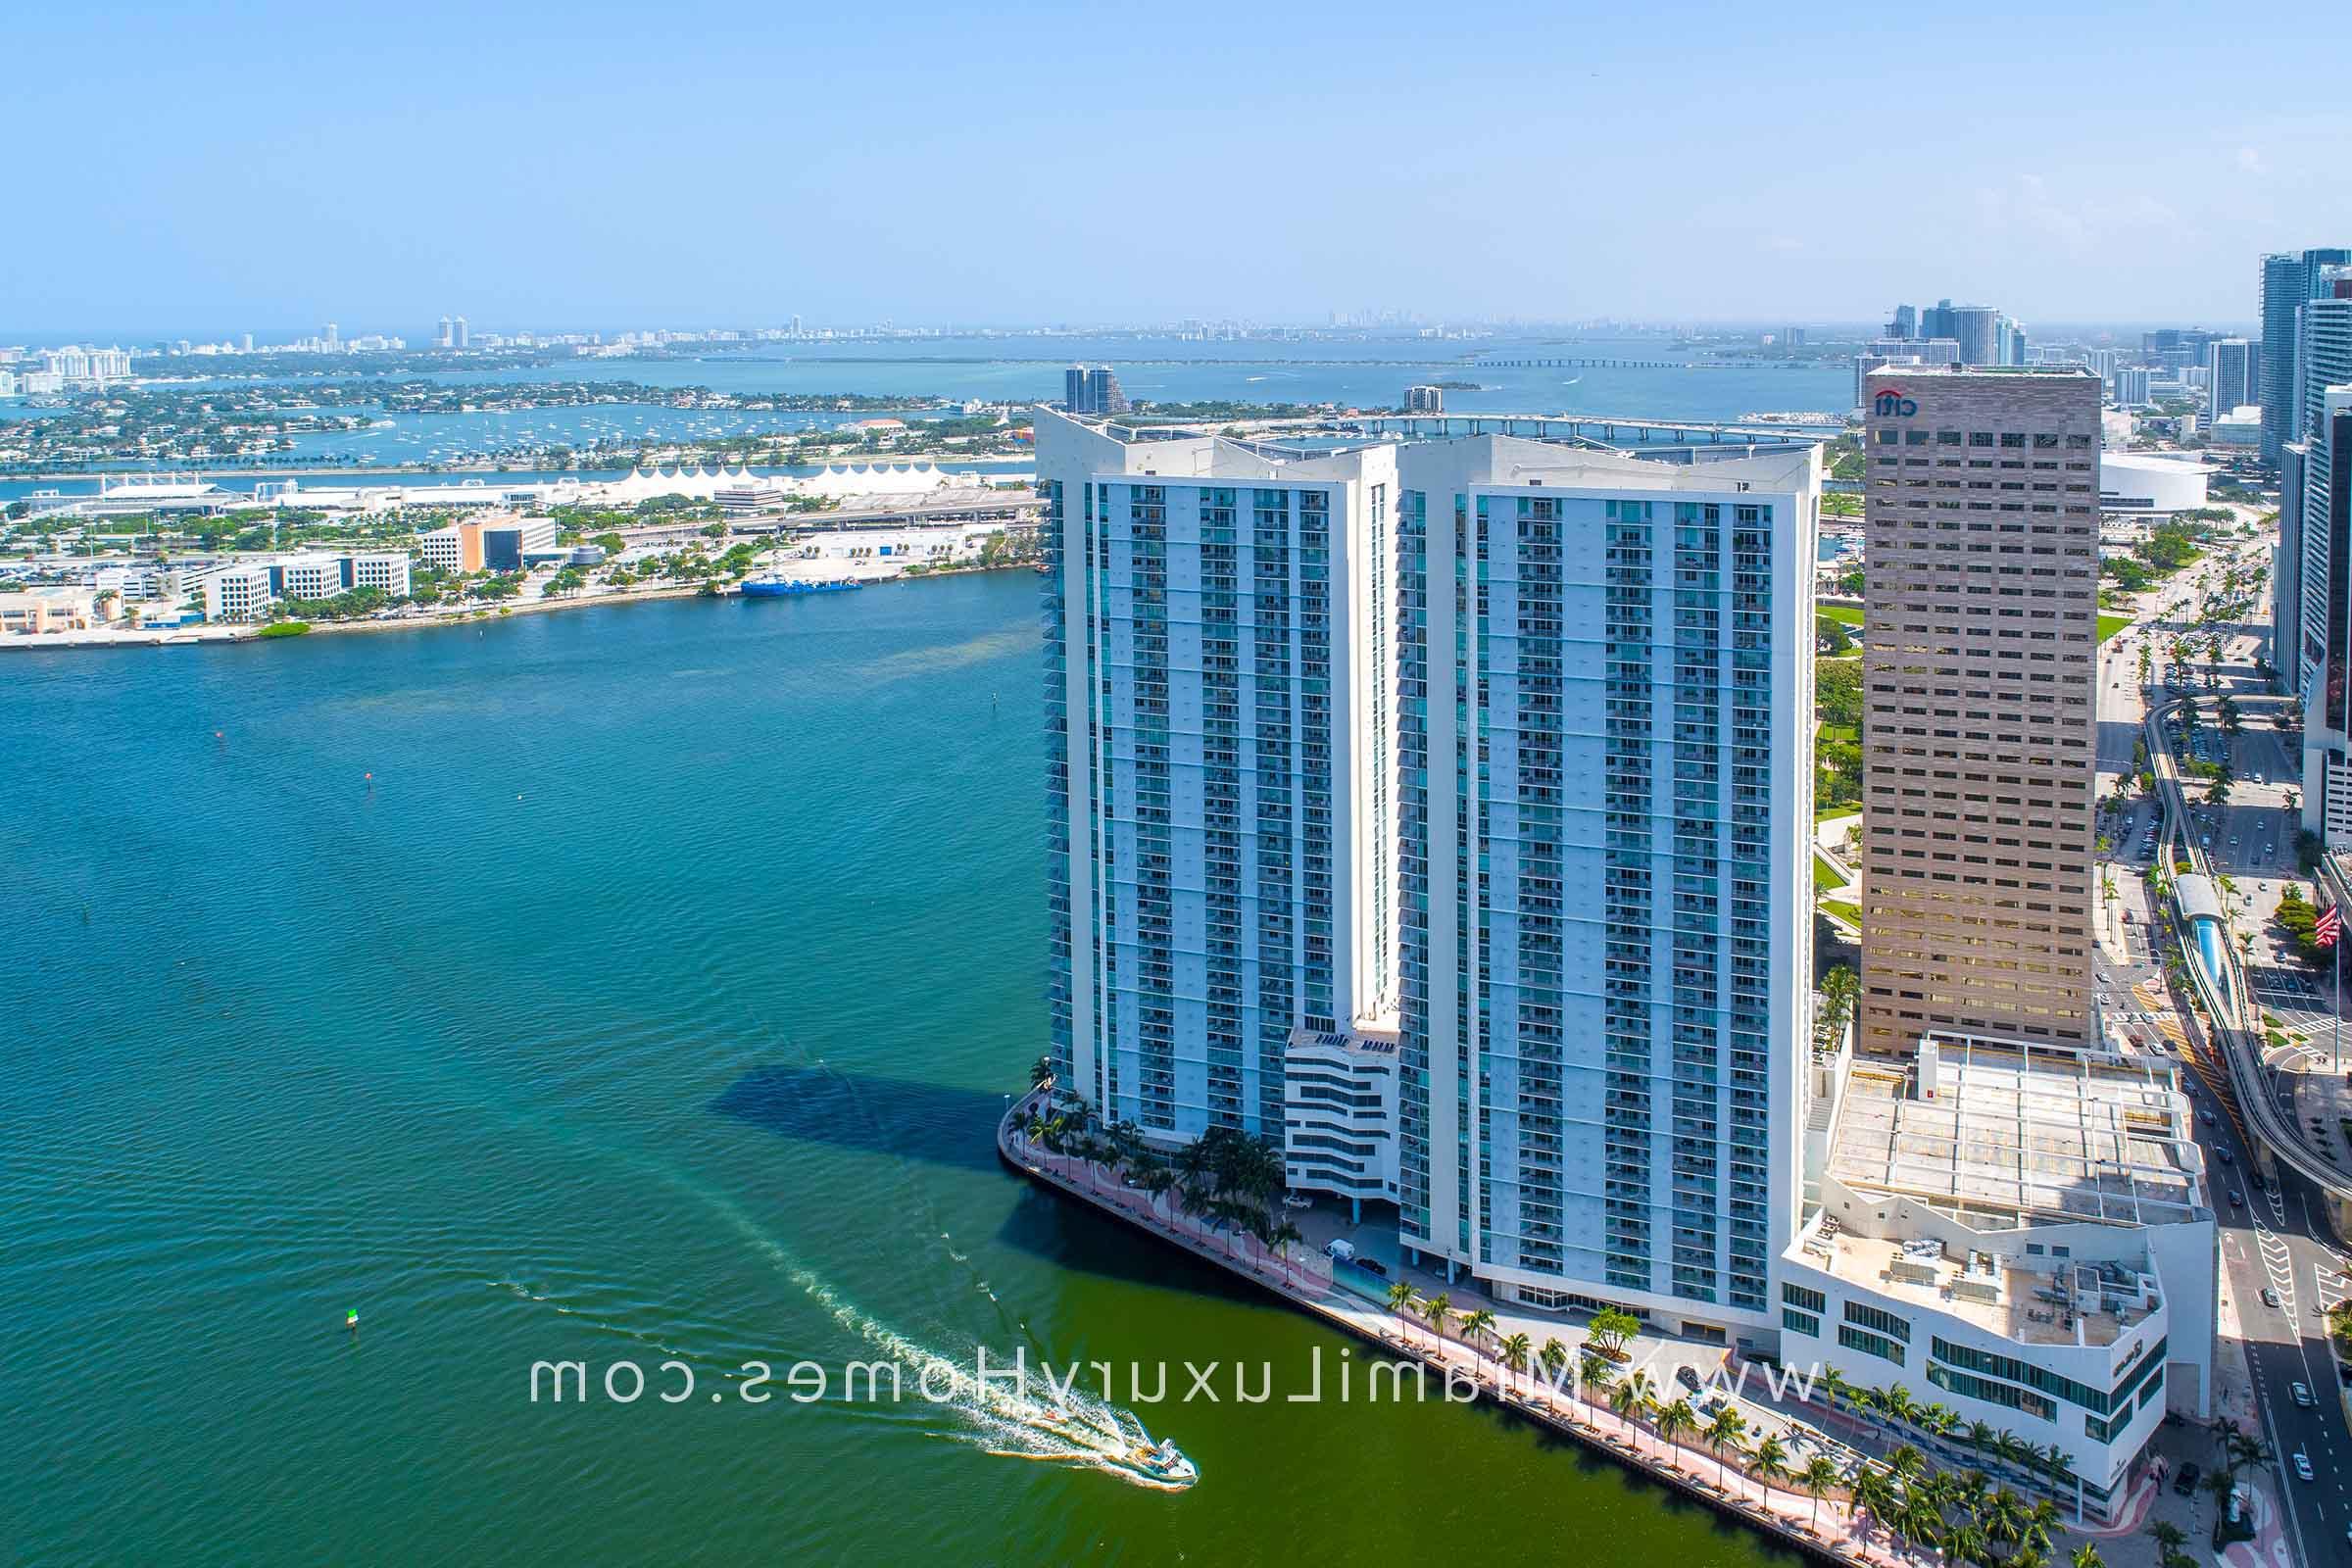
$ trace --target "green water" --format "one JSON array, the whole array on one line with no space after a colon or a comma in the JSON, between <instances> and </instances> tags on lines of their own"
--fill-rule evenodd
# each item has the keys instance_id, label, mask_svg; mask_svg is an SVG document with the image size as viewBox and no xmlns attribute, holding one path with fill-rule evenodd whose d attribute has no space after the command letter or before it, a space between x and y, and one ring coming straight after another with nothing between
<instances>
[{"instance_id":1,"label":"green water","mask_svg":"<svg viewBox=\"0 0 2352 1568\"><path fill-rule=\"evenodd\" d=\"M1752 1538L1486 1407L1282 1401L1352 1346L1206 1269L1011 1178L993 1159L992 1118L1039 1050L1042 850L1034 579L1000 573L790 603L671 603L521 617L476 630L303 639L270 646L0 659L0 860L10 897L0 1100L0 1556L33 1563L1253 1562L1382 1558L1750 1564L1765 1554ZM1272 1363L1275 1403L1126 1403L1200 1464L1200 1484L1171 1495L1098 1470L988 1450L1054 1446L951 1402L783 1398L786 1366L875 1358L900 1354ZM531 1363L639 1363L653 1382L635 1404L531 1402ZM769 1403L742 1399L741 1365L777 1368Z\"/></svg>"}]
</instances>

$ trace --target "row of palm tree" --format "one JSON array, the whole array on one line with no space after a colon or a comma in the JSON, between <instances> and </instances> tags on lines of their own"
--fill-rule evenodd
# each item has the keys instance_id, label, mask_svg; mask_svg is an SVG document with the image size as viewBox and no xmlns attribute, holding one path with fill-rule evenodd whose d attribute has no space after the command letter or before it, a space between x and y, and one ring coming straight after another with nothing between
<instances>
[{"instance_id":1,"label":"row of palm tree","mask_svg":"<svg viewBox=\"0 0 2352 1568\"><path fill-rule=\"evenodd\" d=\"M1288 1185L1282 1151L1270 1142L1226 1126L1215 1127L1169 1154L1152 1148L1135 1122L1103 1122L1081 1099L1055 1094L1051 1060L1041 1056L1032 1069L1033 1087L1042 1091L1023 1129L1027 1139L1054 1155L1120 1176L1150 1197L1154 1207L1172 1194L1179 1212L1222 1229L1229 1256L1237 1237L1250 1236L1288 1268L1288 1249L1304 1239L1295 1224L1281 1215L1278 1201Z\"/></svg>"},{"instance_id":2,"label":"row of palm tree","mask_svg":"<svg viewBox=\"0 0 2352 1568\"><path fill-rule=\"evenodd\" d=\"M1867 1417L1909 1426L1932 1437L1966 1444L1979 1455L1991 1455L2024 1471L2039 1471L2054 1486L2068 1478L2068 1455L2062 1446L2039 1446L1983 1421L1968 1422L1939 1402L1918 1402L1900 1383L1882 1389L1854 1385L1832 1366L1820 1373L1816 1386L1835 1407L1843 1405Z\"/></svg>"},{"instance_id":3,"label":"row of palm tree","mask_svg":"<svg viewBox=\"0 0 2352 1568\"><path fill-rule=\"evenodd\" d=\"M1717 1459L1717 1489L1727 1486L1729 1468L1737 1467L1761 1487L1768 1509L1775 1491L1802 1493L1814 1500L1810 1527L1817 1533L1823 1496L1842 1487L1848 1491L1859 1527L1865 1519L1895 1543L1926 1544L1939 1551L1946 1565L1966 1562L1982 1568L2044 1568L2060 1509L2047 1496L2031 1502L2007 1488L1994 1488L1984 1472L1932 1473L1918 1448L1900 1445L1883 1466L1866 1464L1849 1483L1829 1456L1818 1454L1796 1469L1780 1436L1771 1433L1750 1445L1745 1417L1729 1399L1703 1415L1682 1396L1667 1400L1646 1371L1620 1377L1603 1361L1587 1361L1582 1373L1584 1398L1604 1400L1621 1420L1648 1426L1669 1446L1668 1467L1680 1473L1679 1447L1685 1437L1694 1437ZM1441 1337L1453 1320L1473 1348L1494 1329L1491 1311L1454 1314L1448 1295L1421 1298L1408 1282L1391 1286L1387 1304L1405 1322L1416 1315ZM1914 1407L1901 1388L1883 1392L1851 1389L1839 1376L1838 1396L1851 1400L1864 1396L1937 1428L1945 1427L1942 1406ZM1497 1357L1516 1381L1524 1376L1530 1359L1528 1335L1516 1332L1496 1344ZM1534 1357L1554 1381L1571 1354L1557 1338L1549 1338ZM2103 1568L2096 1548L2087 1545L2074 1553L2071 1568ZM1987 1448L1998 1441L1988 1424L1977 1423L1969 1436Z\"/></svg>"},{"instance_id":4,"label":"row of palm tree","mask_svg":"<svg viewBox=\"0 0 2352 1568\"><path fill-rule=\"evenodd\" d=\"M2011 1489L1995 1486L1983 1471L1932 1471L1920 1449L1906 1444L1891 1449L1883 1465L1864 1466L1849 1485L1855 1523L1865 1542L1881 1533L1897 1551L1919 1546L1936 1552L1946 1567L1966 1562L1977 1568L2045 1568L2061 1510L2046 1496L2030 1502ZM2096 1545L2085 1544L2071 1553L2070 1568L2102 1568Z\"/></svg>"}]
</instances>

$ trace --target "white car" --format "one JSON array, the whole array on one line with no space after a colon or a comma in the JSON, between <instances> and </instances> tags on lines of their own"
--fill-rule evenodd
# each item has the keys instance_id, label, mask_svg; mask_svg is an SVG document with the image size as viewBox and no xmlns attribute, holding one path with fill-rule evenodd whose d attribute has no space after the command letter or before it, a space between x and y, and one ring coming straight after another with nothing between
<instances>
[{"instance_id":1,"label":"white car","mask_svg":"<svg viewBox=\"0 0 2352 1568\"><path fill-rule=\"evenodd\" d=\"M2298 1449L2293 1456L2293 1464L2297 1477L2305 1483L2314 1480L2314 1471L2307 1453Z\"/></svg>"},{"instance_id":2,"label":"white car","mask_svg":"<svg viewBox=\"0 0 2352 1568\"><path fill-rule=\"evenodd\" d=\"M2298 1381L2291 1385L2291 1396L2295 1404L2300 1407L2308 1408L2314 1406L2316 1402L2312 1390L2304 1383Z\"/></svg>"}]
</instances>

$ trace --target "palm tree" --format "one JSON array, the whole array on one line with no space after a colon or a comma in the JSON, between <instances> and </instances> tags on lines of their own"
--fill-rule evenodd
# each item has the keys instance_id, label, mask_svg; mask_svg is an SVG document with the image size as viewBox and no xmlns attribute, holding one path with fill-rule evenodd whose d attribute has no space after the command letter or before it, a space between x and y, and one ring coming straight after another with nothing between
<instances>
[{"instance_id":1,"label":"palm tree","mask_svg":"<svg viewBox=\"0 0 2352 1568\"><path fill-rule=\"evenodd\" d=\"M1726 1448L1737 1448L1745 1430L1745 1421L1729 1401L1721 1404L1706 1422L1701 1433L1702 1439L1719 1460L1719 1490L1728 1478L1723 1455Z\"/></svg>"},{"instance_id":2,"label":"palm tree","mask_svg":"<svg viewBox=\"0 0 2352 1568\"><path fill-rule=\"evenodd\" d=\"M1886 1462L1896 1477L1908 1483L1923 1475L1926 1469L1924 1457L1916 1447L1908 1444L1902 1444L1889 1450Z\"/></svg>"},{"instance_id":3,"label":"palm tree","mask_svg":"<svg viewBox=\"0 0 2352 1568\"><path fill-rule=\"evenodd\" d=\"M1987 1538L2002 1544L2016 1545L2026 1541L2031 1519L2020 1496L2004 1486L1991 1495L1986 1511L1985 1522Z\"/></svg>"},{"instance_id":4,"label":"palm tree","mask_svg":"<svg viewBox=\"0 0 2352 1568\"><path fill-rule=\"evenodd\" d=\"M1855 1530L1865 1544L1876 1529L1886 1528L1891 1535L1891 1523L1899 1509L1899 1496L1891 1473L1867 1463L1853 1478L1850 1488L1850 1504ZM1835 1467L1826 1459L1816 1459L1815 1467L1827 1466L1834 1471ZM1808 1487L1813 1486L1813 1471L1808 1471ZM1871 1523L1866 1529L1860 1522L1866 1516ZM1819 1494L1816 1490L1817 1513Z\"/></svg>"},{"instance_id":5,"label":"palm tree","mask_svg":"<svg viewBox=\"0 0 2352 1568\"><path fill-rule=\"evenodd\" d=\"M1746 1467L1763 1489L1763 1499L1768 1512L1776 1486L1791 1479L1791 1472L1788 1462L1788 1451L1778 1435L1768 1434L1757 1445Z\"/></svg>"},{"instance_id":6,"label":"palm tree","mask_svg":"<svg viewBox=\"0 0 2352 1568\"><path fill-rule=\"evenodd\" d=\"M1493 1312L1482 1307L1465 1314L1461 1320L1464 1340L1475 1348L1481 1340L1491 1335L1495 1322Z\"/></svg>"},{"instance_id":7,"label":"palm tree","mask_svg":"<svg viewBox=\"0 0 2352 1568\"><path fill-rule=\"evenodd\" d=\"M1389 1310L1408 1325L1416 1303L1416 1294L1410 1283L1400 1280L1390 1285L1387 1298ZM1404 1337L1409 1341L1409 1329Z\"/></svg>"},{"instance_id":8,"label":"palm tree","mask_svg":"<svg viewBox=\"0 0 2352 1568\"><path fill-rule=\"evenodd\" d=\"M1560 1379L1560 1370L1569 1358L1569 1351L1557 1337L1548 1337L1538 1353L1538 1361L1555 1387ZM1607 1380L1605 1366L1595 1369L1600 1374L1592 1379L1595 1387L1605 1387Z\"/></svg>"},{"instance_id":9,"label":"palm tree","mask_svg":"<svg viewBox=\"0 0 2352 1568\"><path fill-rule=\"evenodd\" d=\"M1962 1561L1987 1565L1992 1560L1985 1530L1973 1519L1964 1519L1945 1530L1939 1544L1945 1562Z\"/></svg>"},{"instance_id":10,"label":"palm tree","mask_svg":"<svg viewBox=\"0 0 2352 1568\"><path fill-rule=\"evenodd\" d=\"M1532 1343L1529 1336L1523 1332L1516 1332L1501 1341L1499 1348L1500 1360L1515 1375L1524 1374L1529 1362Z\"/></svg>"},{"instance_id":11,"label":"palm tree","mask_svg":"<svg viewBox=\"0 0 2352 1568\"><path fill-rule=\"evenodd\" d=\"M2047 1551L2051 1541L2051 1531L2061 1523L2061 1512L2056 1502L2046 1496L2034 1500L2027 1512L2027 1520L2021 1540Z\"/></svg>"},{"instance_id":12,"label":"palm tree","mask_svg":"<svg viewBox=\"0 0 2352 1568\"><path fill-rule=\"evenodd\" d=\"M1422 1314L1435 1333L1442 1339L1446 1332L1446 1326L1451 1314L1449 1294L1442 1293L1436 1297L1428 1298L1422 1303Z\"/></svg>"},{"instance_id":13,"label":"palm tree","mask_svg":"<svg viewBox=\"0 0 2352 1568\"><path fill-rule=\"evenodd\" d=\"M1668 1465L1680 1473L1678 1437L1681 1433L1690 1430L1695 1423L1694 1412L1686 1400L1679 1398L1657 1411L1654 1424L1660 1436L1669 1445Z\"/></svg>"},{"instance_id":14,"label":"palm tree","mask_svg":"<svg viewBox=\"0 0 2352 1568\"><path fill-rule=\"evenodd\" d=\"M1041 1054L1032 1065L1031 1074L1032 1091L1044 1089L1054 1081L1054 1073L1051 1055Z\"/></svg>"},{"instance_id":15,"label":"palm tree","mask_svg":"<svg viewBox=\"0 0 2352 1568\"><path fill-rule=\"evenodd\" d=\"M1981 1454L1992 1448L1997 1441L1995 1431L1987 1422L1978 1420L1969 1425L1968 1440L1972 1448Z\"/></svg>"},{"instance_id":16,"label":"palm tree","mask_svg":"<svg viewBox=\"0 0 2352 1568\"><path fill-rule=\"evenodd\" d=\"M1288 1263L1288 1247L1303 1240L1303 1234L1290 1221L1286 1218L1266 1236L1265 1240L1287 1277L1289 1272Z\"/></svg>"},{"instance_id":17,"label":"palm tree","mask_svg":"<svg viewBox=\"0 0 2352 1568\"><path fill-rule=\"evenodd\" d=\"M2148 1525L2144 1533L2159 1544L2160 1554L2169 1554L2179 1549L2187 1539L2185 1532L2168 1520L2157 1519Z\"/></svg>"},{"instance_id":18,"label":"palm tree","mask_svg":"<svg viewBox=\"0 0 2352 1568\"><path fill-rule=\"evenodd\" d=\"M2022 1546L2006 1559L2006 1568L2047 1568L2048 1558L2045 1550L2035 1545L2028 1544Z\"/></svg>"},{"instance_id":19,"label":"palm tree","mask_svg":"<svg viewBox=\"0 0 2352 1568\"><path fill-rule=\"evenodd\" d=\"M1812 1496L1814 1504L1810 1528L1817 1533L1819 1509L1824 1494L1840 1480L1840 1474L1836 1464L1825 1455L1817 1454L1811 1458L1797 1477L1798 1484Z\"/></svg>"},{"instance_id":20,"label":"palm tree","mask_svg":"<svg viewBox=\"0 0 2352 1568\"><path fill-rule=\"evenodd\" d=\"M2094 1544L2085 1543L2076 1548L2069 1558L2069 1568L2105 1568L2102 1555Z\"/></svg>"},{"instance_id":21,"label":"palm tree","mask_svg":"<svg viewBox=\"0 0 2352 1568\"><path fill-rule=\"evenodd\" d=\"M1835 1408L1852 1396L1852 1387L1835 1366L1824 1368L1817 1381L1817 1387Z\"/></svg>"},{"instance_id":22,"label":"palm tree","mask_svg":"<svg viewBox=\"0 0 2352 1568\"><path fill-rule=\"evenodd\" d=\"M1887 1417L1897 1421L1908 1421L1915 1415L1915 1407L1906 1389L1899 1383L1885 1391L1882 1396L1882 1402Z\"/></svg>"},{"instance_id":23,"label":"palm tree","mask_svg":"<svg viewBox=\"0 0 2352 1568\"><path fill-rule=\"evenodd\" d=\"M1645 1396L1642 1380L1638 1376L1617 1384L1608 1390L1607 1398L1612 1411L1631 1425L1643 1405Z\"/></svg>"}]
</instances>

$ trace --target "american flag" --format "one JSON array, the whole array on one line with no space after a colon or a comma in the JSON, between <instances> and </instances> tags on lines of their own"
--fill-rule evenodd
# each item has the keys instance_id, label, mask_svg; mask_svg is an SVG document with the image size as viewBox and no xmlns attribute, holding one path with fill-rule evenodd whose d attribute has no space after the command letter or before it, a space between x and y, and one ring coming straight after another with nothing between
<instances>
[{"instance_id":1,"label":"american flag","mask_svg":"<svg viewBox=\"0 0 2352 1568\"><path fill-rule=\"evenodd\" d=\"M2313 933L2315 942L2318 946L2328 947L2334 945L2340 932L2341 920L2339 908L2333 905L2321 913L2315 922Z\"/></svg>"}]
</instances>

